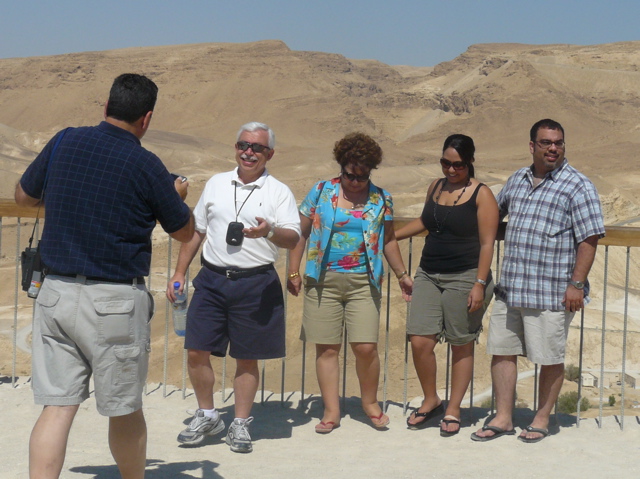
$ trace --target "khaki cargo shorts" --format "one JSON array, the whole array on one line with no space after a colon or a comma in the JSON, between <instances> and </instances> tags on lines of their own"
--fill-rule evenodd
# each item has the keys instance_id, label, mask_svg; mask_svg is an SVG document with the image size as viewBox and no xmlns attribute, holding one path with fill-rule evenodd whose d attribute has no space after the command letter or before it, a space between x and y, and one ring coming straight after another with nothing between
<instances>
[{"instance_id":1,"label":"khaki cargo shorts","mask_svg":"<svg viewBox=\"0 0 640 479\"><path fill-rule=\"evenodd\" d=\"M120 416L130 414L142 407L142 390L146 381L150 346L150 320L153 314L154 302L144 284L121 284L90 281L51 275L46 278L36 301L33 325L32 354L32 371L34 396L36 404L61 406L80 404L89 397L91 377L93 374L97 409L103 416Z\"/></svg>"}]
</instances>

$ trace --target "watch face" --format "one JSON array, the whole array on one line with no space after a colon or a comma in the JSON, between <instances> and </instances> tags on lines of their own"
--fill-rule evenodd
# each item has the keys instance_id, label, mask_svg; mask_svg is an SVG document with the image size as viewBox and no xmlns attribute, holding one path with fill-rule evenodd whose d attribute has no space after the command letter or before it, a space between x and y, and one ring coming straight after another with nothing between
<instances>
[{"instance_id":1,"label":"watch face","mask_svg":"<svg viewBox=\"0 0 640 479\"><path fill-rule=\"evenodd\" d=\"M575 287L575 288L579 289L583 289L584 287L584 282L578 281L572 281L569 283Z\"/></svg>"}]
</instances>

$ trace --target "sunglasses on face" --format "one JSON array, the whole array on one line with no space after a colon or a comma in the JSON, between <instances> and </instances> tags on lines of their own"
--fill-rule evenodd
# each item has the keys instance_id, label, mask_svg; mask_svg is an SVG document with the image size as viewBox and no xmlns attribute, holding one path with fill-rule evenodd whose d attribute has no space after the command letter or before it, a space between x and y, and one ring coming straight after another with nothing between
<instances>
[{"instance_id":1,"label":"sunglasses on face","mask_svg":"<svg viewBox=\"0 0 640 479\"><path fill-rule=\"evenodd\" d=\"M365 182L369 180L370 176L370 174L364 175L357 175L350 173L347 172L343 170L341 175L350 181L352 181Z\"/></svg>"},{"instance_id":2,"label":"sunglasses on face","mask_svg":"<svg viewBox=\"0 0 640 479\"><path fill-rule=\"evenodd\" d=\"M452 167L457 171L465 169L467 166L466 162L460 161L452 162L444 158L440 158L440 163L443 168L448 169Z\"/></svg>"},{"instance_id":3,"label":"sunglasses on face","mask_svg":"<svg viewBox=\"0 0 640 479\"><path fill-rule=\"evenodd\" d=\"M250 148L255 153L261 153L266 150L270 150L269 146L262 145L258 143L252 143L244 141L238 141L235 146L239 150L244 152Z\"/></svg>"}]
</instances>

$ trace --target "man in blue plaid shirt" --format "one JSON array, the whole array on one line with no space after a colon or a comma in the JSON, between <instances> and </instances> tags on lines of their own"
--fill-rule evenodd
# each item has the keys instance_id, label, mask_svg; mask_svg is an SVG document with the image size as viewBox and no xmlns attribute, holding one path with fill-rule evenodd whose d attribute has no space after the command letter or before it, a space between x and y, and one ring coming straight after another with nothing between
<instances>
[{"instance_id":1,"label":"man in blue plaid shirt","mask_svg":"<svg viewBox=\"0 0 640 479\"><path fill-rule=\"evenodd\" d=\"M599 198L595 187L588 178L568 164L565 154L564 129L558 122L545 118L531 127L529 148L533 157L533 165L519 170L511 176L497 198L502 217L509 215L504 244L505 251L500 282L496 286L496 299L490 321L487 352L492 355L492 378L496 399L496 415L484 428L471 435L474 441L488 441L504 435L514 435L512 416L517 375L517 356L524 356L541 366L538 410L531 424L517 438L526 443L537 442L547 437L550 414L563 384L565 348L569 326L576 312L582 309L588 300L589 286L587 276L594 260L598 241L605 233Z\"/></svg>"},{"instance_id":2,"label":"man in blue plaid shirt","mask_svg":"<svg viewBox=\"0 0 640 479\"><path fill-rule=\"evenodd\" d=\"M143 278L149 274L151 257L151 236L157 222L174 239L183 242L193 237L194 223L190 209L183 201L187 194L188 183L173 179L160 159L140 144L149 127L159 90L153 81L139 74L122 74L114 80L104 112L105 120L96 126L71 128L57 134L27 168L16 188L15 199L20 206L46 205L43 235L40 243L42 258L48 273L34 306L32 345L32 384L35 402L44 406L30 437L29 469L31 478L59 478L64 462L69 433L80 404L93 395L99 414L109 417L109 446L123 479L143 479L146 463L147 428L142 409L142 394L147 374L150 346L150 320L154 310L152 297Z\"/></svg>"}]
</instances>

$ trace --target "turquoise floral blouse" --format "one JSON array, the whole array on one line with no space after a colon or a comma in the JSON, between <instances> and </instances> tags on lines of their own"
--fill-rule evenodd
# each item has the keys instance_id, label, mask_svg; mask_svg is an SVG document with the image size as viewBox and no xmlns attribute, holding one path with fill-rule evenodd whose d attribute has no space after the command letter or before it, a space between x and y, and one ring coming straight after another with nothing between
<instances>
[{"instance_id":1,"label":"turquoise floral blouse","mask_svg":"<svg viewBox=\"0 0 640 479\"><path fill-rule=\"evenodd\" d=\"M333 223L335 218L340 189L340 178L334 178L328 181L321 181L315 184L301 204L299 209L300 213L312 220L311 232L309 237L305 270L305 276L318 280L321 273L324 255L328 253ZM370 281L380 292L384 275L383 257L384 247L384 221L393 221L393 204L391 195L386 191L370 182L368 200L362 212L362 226L365 246L364 253L367 257L368 271ZM364 252L356 249L353 254L361 254Z\"/></svg>"}]
</instances>

